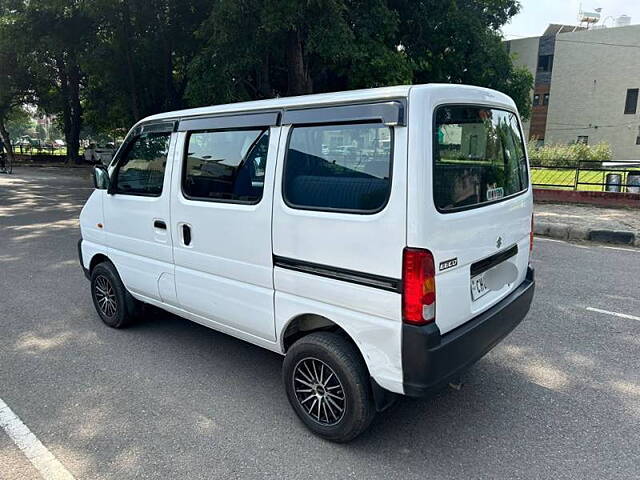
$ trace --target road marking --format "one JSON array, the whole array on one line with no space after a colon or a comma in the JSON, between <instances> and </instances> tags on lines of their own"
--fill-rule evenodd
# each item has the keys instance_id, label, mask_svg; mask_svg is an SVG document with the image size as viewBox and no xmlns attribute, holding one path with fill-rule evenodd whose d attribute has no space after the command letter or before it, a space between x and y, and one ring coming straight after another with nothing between
<instances>
[{"instance_id":1,"label":"road marking","mask_svg":"<svg viewBox=\"0 0 640 480\"><path fill-rule=\"evenodd\" d=\"M43 479L48 480L74 480L73 476L53 455L37 438L12 410L8 406L0 397L0 426L8 435L36 469L39 471Z\"/></svg>"},{"instance_id":2,"label":"road marking","mask_svg":"<svg viewBox=\"0 0 640 480\"><path fill-rule=\"evenodd\" d=\"M626 314L609 311L591 307L586 307L586 310L599 313L606 314L622 318L640 321L640 317L635 316Z\"/></svg>"},{"instance_id":3,"label":"road marking","mask_svg":"<svg viewBox=\"0 0 640 480\"><path fill-rule=\"evenodd\" d=\"M545 241L557 243L560 243L578 248L585 249L589 249L593 248L593 247L582 245L577 244L562 240L542 237L535 236L535 242L540 241ZM535 243L534 245L534 250L535 248Z\"/></svg>"},{"instance_id":4,"label":"road marking","mask_svg":"<svg viewBox=\"0 0 640 480\"><path fill-rule=\"evenodd\" d=\"M582 245L569 241L536 236L534 241L545 241L549 242L560 243L578 248L586 249L601 248L615 250L630 252L638 254L640 253L640 249L634 248L615 247L598 244L597 243L591 246Z\"/></svg>"},{"instance_id":5,"label":"road marking","mask_svg":"<svg viewBox=\"0 0 640 480\"><path fill-rule=\"evenodd\" d=\"M636 253L640 253L640 250L636 249L628 248L614 247L608 246L604 246L601 248L624 251Z\"/></svg>"}]
</instances>

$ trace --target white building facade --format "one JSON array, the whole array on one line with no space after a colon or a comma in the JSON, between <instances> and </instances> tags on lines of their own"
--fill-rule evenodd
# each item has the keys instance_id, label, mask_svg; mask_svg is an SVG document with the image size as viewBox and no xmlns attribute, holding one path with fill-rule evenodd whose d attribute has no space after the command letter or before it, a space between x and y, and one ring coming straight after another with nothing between
<instances>
[{"instance_id":1,"label":"white building facade","mask_svg":"<svg viewBox=\"0 0 640 480\"><path fill-rule=\"evenodd\" d=\"M535 77L532 116L526 127L526 135L546 144L583 142L590 144L606 142L612 146L614 160L640 160L640 110L639 106L640 74L640 25L586 30L565 26L551 25L543 36L509 41L507 45L516 63L529 69Z\"/></svg>"}]
</instances>

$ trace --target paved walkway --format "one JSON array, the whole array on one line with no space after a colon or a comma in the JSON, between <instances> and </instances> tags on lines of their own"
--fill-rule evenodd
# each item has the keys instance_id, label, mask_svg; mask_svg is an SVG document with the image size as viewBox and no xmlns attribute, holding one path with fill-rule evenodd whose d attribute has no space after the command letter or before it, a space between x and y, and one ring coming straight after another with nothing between
<instances>
[{"instance_id":1,"label":"paved walkway","mask_svg":"<svg viewBox=\"0 0 640 480\"><path fill-rule=\"evenodd\" d=\"M534 207L535 215L535 233L563 239L588 240L626 244L640 246L640 210L629 208L609 208L585 205L570 204L536 203Z\"/></svg>"}]
</instances>

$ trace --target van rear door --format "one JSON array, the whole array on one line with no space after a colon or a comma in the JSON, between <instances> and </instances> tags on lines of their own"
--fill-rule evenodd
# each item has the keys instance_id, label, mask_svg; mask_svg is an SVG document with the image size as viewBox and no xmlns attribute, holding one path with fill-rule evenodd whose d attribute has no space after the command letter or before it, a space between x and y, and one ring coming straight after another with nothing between
<instances>
[{"instance_id":1,"label":"van rear door","mask_svg":"<svg viewBox=\"0 0 640 480\"><path fill-rule=\"evenodd\" d=\"M425 182L420 189L423 193L410 199L408 237L409 245L429 249L434 256L436 273L436 322L443 335L468 321L497 303L517 287L525 278L529 261L532 199L525 148L517 113L509 98L496 93L504 102L483 105L480 99L467 103L436 103L431 106L430 141L424 142L426 167L419 176ZM417 215L417 220L413 228L411 219Z\"/></svg>"}]
</instances>

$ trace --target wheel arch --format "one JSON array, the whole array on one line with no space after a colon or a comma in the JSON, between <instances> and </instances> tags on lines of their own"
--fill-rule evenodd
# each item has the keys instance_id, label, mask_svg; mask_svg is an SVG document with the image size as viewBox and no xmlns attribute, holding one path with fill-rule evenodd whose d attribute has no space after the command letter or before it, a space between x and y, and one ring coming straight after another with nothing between
<instances>
[{"instance_id":1,"label":"wheel arch","mask_svg":"<svg viewBox=\"0 0 640 480\"><path fill-rule=\"evenodd\" d=\"M377 382L372 374L372 366L369 358L365 356L362 348L348 332L336 322L320 314L306 313L297 315L290 319L283 331L281 338L281 348L283 353L286 354L290 347L298 340L312 333L320 331L327 331L334 332L340 335L353 345L358 353L360 358L366 369L370 379L370 386L377 412L385 410L395 402L397 395L388 390L383 389Z\"/></svg>"},{"instance_id":2,"label":"wheel arch","mask_svg":"<svg viewBox=\"0 0 640 480\"><path fill-rule=\"evenodd\" d=\"M281 340L280 340L282 352L286 354L289 349L296 341L305 336L318 331L327 331L334 332L344 337L355 346L368 370L369 370L369 365L360 345L356 342L352 335L337 322L322 315L313 313L305 313L297 315L290 319L282 331Z\"/></svg>"},{"instance_id":3,"label":"wheel arch","mask_svg":"<svg viewBox=\"0 0 640 480\"><path fill-rule=\"evenodd\" d=\"M90 274L96 266L100 263L107 262L113 264L113 263L105 254L101 253L97 253L93 255L91 259L88 268Z\"/></svg>"}]
</instances>

